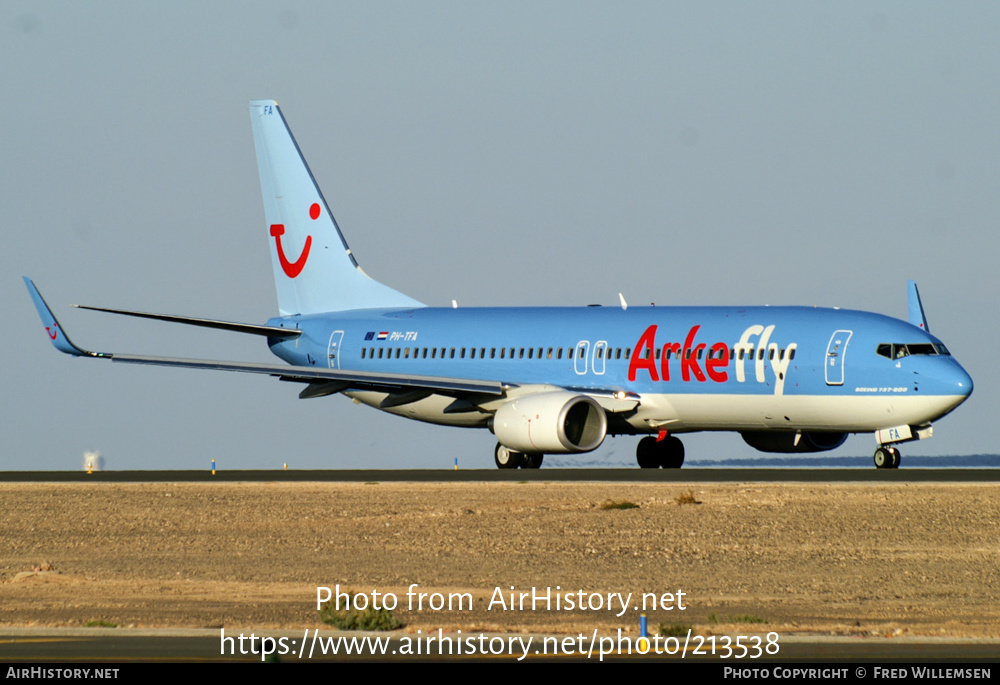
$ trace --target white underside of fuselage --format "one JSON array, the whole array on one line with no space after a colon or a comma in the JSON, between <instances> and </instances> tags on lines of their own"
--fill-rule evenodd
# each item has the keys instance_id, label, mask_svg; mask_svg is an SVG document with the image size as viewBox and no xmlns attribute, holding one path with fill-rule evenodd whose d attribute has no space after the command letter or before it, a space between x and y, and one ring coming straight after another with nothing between
<instances>
[{"instance_id":1,"label":"white underside of fuselage","mask_svg":"<svg viewBox=\"0 0 1000 685\"><path fill-rule=\"evenodd\" d=\"M964 400L963 396L820 396L676 395L644 395L635 416L628 419L636 427L640 422L674 432L702 431L789 430L853 432L871 432L884 428L907 424L924 424L946 413Z\"/></svg>"},{"instance_id":2,"label":"white underside of fuselage","mask_svg":"<svg viewBox=\"0 0 1000 685\"><path fill-rule=\"evenodd\" d=\"M670 432L775 430L798 431L869 432L894 426L925 424L945 414L963 401L963 396L872 395L850 396L644 394L635 411L618 415L640 433L666 430ZM344 393L361 403L403 417L436 424L463 427L486 427L497 405L507 400L498 398L479 407L463 406L450 396L433 395L391 408L379 406L391 395L383 392L349 391Z\"/></svg>"}]
</instances>

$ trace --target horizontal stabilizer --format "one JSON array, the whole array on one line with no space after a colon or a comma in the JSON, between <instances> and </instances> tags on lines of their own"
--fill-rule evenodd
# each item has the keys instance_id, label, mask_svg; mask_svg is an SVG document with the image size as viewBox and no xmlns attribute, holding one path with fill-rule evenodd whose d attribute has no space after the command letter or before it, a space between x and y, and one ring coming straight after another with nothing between
<instances>
[{"instance_id":1,"label":"horizontal stabilizer","mask_svg":"<svg viewBox=\"0 0 1000 685\"><path fill-rule=\"evenodd\" d=\"M165 321L242 333L265 336L275 338L295 338L301 334L301 330L251 324L247 324L207 319L138 312L80 305L72 305L78 308L143 318Z\"/></svg>"}]
</instances>

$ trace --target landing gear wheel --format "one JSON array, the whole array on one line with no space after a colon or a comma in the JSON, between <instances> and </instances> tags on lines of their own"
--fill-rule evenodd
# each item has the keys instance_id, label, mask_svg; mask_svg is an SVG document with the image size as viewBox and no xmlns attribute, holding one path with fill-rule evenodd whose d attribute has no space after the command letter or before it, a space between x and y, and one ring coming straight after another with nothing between
<instances>
[{"instance_id":1,"label":"landing gear wheel","mask_svg":"<svg viewBox=\"0 0 1000 685\"><path fill-rule=\"evenodd\" d=\"M660 467L656 438L649 436L640 440L637 446L636 453L637 460L639 467L645 469Z\"/></svg>"},{"instance_id":2,"label":"landing gear wheel","mask_svg":"<svg viewBox=\"0 0 1000 685\"><path fill-rule=\"evenodd\" d=\"M668 436L659 442L655 437L649 436L640 440L637 446L636 456L640 468L680 468L684 460L684 447L682 442L674 436Z\"/></svg>"},{"instance_id":3,"label":"landing gear wheel","mask_svg":"<svg viewBox=\"0 0 1000 685\"><path fill-rule=\"evenodd\" d=\"M892 448L884 447L880 446L875 452L873 457L874 463L877 469L882 469L893 468L894 460L898 465L898 461L893 459Z\"/></svg>"},{"instance_id":4,"label":"landing gear wheel","mask_svg":"<svg viewBox=\"0 0 1000 685\"><path fill-rule=\"evenodd\" d=\"M890 447L889 450L891 454L892 458L891 466L887 468L898 469L901 461L901 451L894 447Z\"/></svg>"},{"instance_id":5,"label":"landing gear wheel","mask_svg":"<svg viewBox=\"0 0 1000 685\"><path fill-rule=\"evenodd\" d=\"M498 469L516 469L521 466L524 460L524 454L511 450L503 445L498 443L495 449L495 462Z\"/></svg>"},{"instance_id":6,"label":"landing gear wheel","mask_svg":"<svg viewBox=\"0 0 1000 685\"><path fill-rule=\"evenodd\" d=\"M685 455L683 443L676 436L668 436L658 444L660 451L660 467L665 468L678 469L682 467Z\"/></svg>"},{"instance_id":7,"label":"landing gear wheel","mask_svg":"<svg viewBox=\"0 0 1000 685\"><path fill-rule=\"evenodd\" d=\"M521 468L524 469L539 469L542 465L544 455L540 453L529 453L524 455L524 459Z\"/></svg>"}]
</instances>

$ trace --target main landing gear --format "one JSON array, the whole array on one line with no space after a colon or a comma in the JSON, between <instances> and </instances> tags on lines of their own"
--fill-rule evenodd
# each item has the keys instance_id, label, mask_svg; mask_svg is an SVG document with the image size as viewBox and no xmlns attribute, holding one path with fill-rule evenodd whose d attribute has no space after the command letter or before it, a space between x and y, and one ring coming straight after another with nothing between
<instances>
[{"instance_id":1,"label":"main landing gear","mask_svg":"<svg viewBox=\"0 0 1000 685\"><path fill-rule=\"evenodd\" d=\"M901 459L900 451L897 448L889 446L879 446L876 450L873 458L876 468L881 469L895 469L899 467Z\"/></svg>"},{"instance_id":2,"label":"main landing gear","mask_svg":"<svg viewBox=\"0 0 1000 685\"><path fill-rule=\"evenodd\" d=\"M515 469L519 468L530 469L537 469L541 467L544 455L540 453L522 453L514 451L498 443L495 449L495 462L498 469Z\"/></svg>"},{"instance_id":3,"label":"main landing gear","mask_svg":"<svg viewBox=\"0 0 1000 685\"><path fill-rule=\"evenodd\" d=\"M640 468L681 468L684 460L684 447L680 439L673 436L667 436L660 440L652 436L648 436L639 441L636 452L637 460Z\"/></svg>"}]
</instances>

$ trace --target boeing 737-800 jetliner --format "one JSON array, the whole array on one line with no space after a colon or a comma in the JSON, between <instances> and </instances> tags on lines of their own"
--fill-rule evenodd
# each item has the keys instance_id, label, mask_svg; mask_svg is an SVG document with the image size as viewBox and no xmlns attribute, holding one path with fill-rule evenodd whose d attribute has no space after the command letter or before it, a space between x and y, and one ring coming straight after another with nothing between
<instances>
[{"instance_id":1,"label":"boeing 737-800 jetliner","mask_svg":"<svg viewBox=\"0 0 1000 685\"><path fill-rule=\"evenodd\" d=\"M582 453L597 449L608 435L643 435L637 446L637 461L642 468L681 467L685 452L677 434L698 431L737 431L752 447L765 452L817 452L839 447L850 433L874 433L878 444L873 460L879 469L899 466L898 444L931 436L931 423L951 412L973 392L972 380L939 339L930 334L915 283L908 283L909 322L868 312L804 307L628 307L623 297L616 307L546 308L431 308L368 277L352 254L275 101L253 101L250 110L280 314L262 325L103 309L112 312L264 336L272 352L287 364L277 365L138 356L87 351L71 343L30 279L24 278L51 342L63 353L122 362L266 374L302 384L301 399L343 394L370 406L408 418L444 425L490 429L496 436L495 463L500 468L539 468L544 454Z\"/></svg>"}]
</instances>

